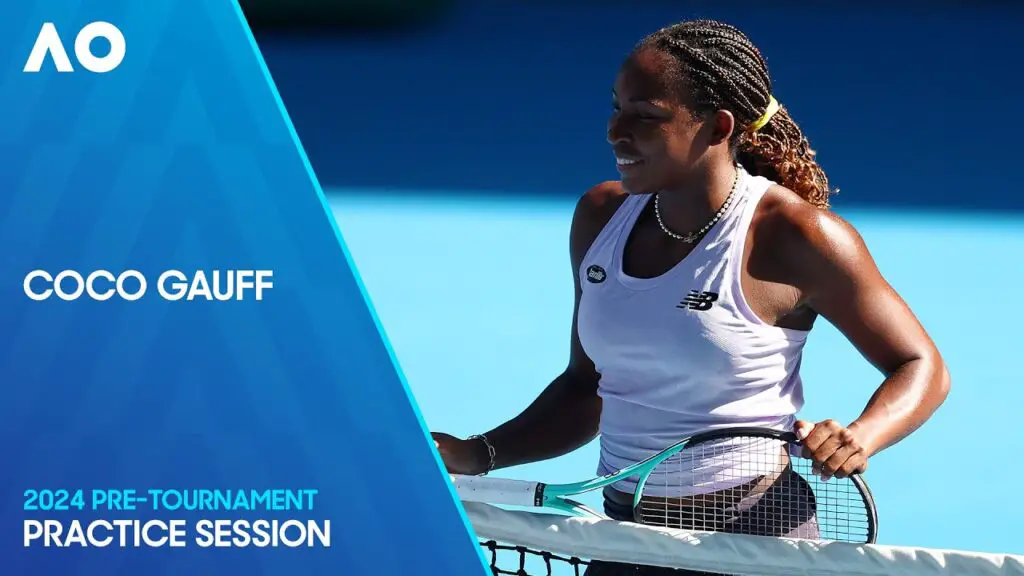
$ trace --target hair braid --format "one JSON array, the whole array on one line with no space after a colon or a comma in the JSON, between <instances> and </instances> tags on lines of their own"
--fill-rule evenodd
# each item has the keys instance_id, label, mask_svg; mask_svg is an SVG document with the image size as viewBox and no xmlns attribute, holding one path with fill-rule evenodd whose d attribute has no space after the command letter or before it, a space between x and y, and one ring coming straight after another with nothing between
<instances>
[{"instance_id":1,"label":"hair braid","mask_svg":"<svg viewBox=\"0 0 1024 576\"><path fill-rule=\"evenodd\" d=\"M772 96L772 85L765 58L745 34L731 25L711 20L694 20L679 23L662 29L643 39L636 48L653 48L672 56L680 64L675 72L678 88L696 115L723 109L732 112L740 129L735 131L732 140L738 161L749 172L769 178L787 187L815 206L828 208L831 192L827 177L815 160L815 154L805 136L784 107L780 108L767 125L755 132L749 127L764 114Z\"/></svg>"}]
</instances>

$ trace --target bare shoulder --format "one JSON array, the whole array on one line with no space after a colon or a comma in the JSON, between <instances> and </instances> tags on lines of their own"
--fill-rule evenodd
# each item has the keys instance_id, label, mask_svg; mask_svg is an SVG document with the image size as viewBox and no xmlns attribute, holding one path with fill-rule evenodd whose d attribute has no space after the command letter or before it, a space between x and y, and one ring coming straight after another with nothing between
<instances>
[{"instance_id":1,"label":"bare shoulder","mask_svg":"<svg viewBox=\"0 0 1024 576\"><path fill-rule=\"evenodd\" d=\"M602 227L611 217L628 195L619 181L606 181L592 187L583 194L577 203L574 219L597 220L605 220L601 223Z\"/></svg>"},{"instance_id":2,"label":"bare shoulder","mask_svg":"<svg viewBox=\"0 0 1024 576\"><path fill-rule=\"evenodd\" d=\"M754 218L752 235L756 247L760 257L771 259L771 266L784 271L796 287L808 287L831 274L856 275L873 273L874 266L863 238L851 224L833 212L813 206L802 199L793 192L781 186L773 186L765 195Z\"/></svg>"},{"instance_id":3,"label":"bare shoulder","mask_svg":"<svg viewBox=\"0 0 1024 576\"><path fill-rule=\"evenodd\" d=\"M573 217L571 235L571 250L574 261L580 261L590 246L625 200L628 195L619 181L606 181L595 186L586 191L579 199L576 205Z\"/></svg>"}]
</instances>

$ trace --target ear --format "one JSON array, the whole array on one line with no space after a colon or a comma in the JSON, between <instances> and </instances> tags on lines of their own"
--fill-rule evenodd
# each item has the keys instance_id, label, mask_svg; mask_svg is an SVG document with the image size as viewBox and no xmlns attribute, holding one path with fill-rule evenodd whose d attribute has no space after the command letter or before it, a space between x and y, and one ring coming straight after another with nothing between
<instances>
[{"instance_id":1,"label":"ear","mask_svg":"<svg viewBox=\"0 0 1024 576\"><path fill-rule=\"evenodd\" d=\"M713 146L720 144L728 143L736 127L735 118L732 113L726 110L716 110L707 123L711 129L709 134L710 138L708 145Z\"/></svg>"}]
</instances>

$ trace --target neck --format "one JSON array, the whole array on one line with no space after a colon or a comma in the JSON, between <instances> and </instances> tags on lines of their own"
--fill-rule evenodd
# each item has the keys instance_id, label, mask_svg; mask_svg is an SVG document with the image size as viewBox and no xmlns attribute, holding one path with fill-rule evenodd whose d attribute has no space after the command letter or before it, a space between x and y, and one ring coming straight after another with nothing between
<instances>
[{"instance_id":1,"label":"neck","mask_svg":"<svg viewBox=\"0 0 1024 576\"><path fill-rule=\"evenodd\" d=\"M659 194L659 208L663 223L672 231L679 234L686 234L701 228L711 220L724 203L732 190L737 174L737 169L734 164L722 162L698 172L687 186L665 191Z\"/></svg>"}]
</instances>

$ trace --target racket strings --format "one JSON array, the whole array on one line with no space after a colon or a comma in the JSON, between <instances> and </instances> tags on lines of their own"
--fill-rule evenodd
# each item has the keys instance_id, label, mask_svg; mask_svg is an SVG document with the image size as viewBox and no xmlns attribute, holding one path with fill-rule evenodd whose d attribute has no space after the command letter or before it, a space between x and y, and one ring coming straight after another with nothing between
<instances>
[{"instance_id":1,"label":"racket strings","mask_svg":"<svg viewBox=\"0 0 1024 576\"><path fill-rule=\"evenodd\" d=\"M644 483L636 513L637 520L642 523L686 530L857 542L866 542L870 529L870 519L862 494L850 479L833 478L824 482L812 467L812 462L800 455L799 448L779 439L752 436L714 440L690 446L669 458L652 471Z\"/></svg>"}]
</instances>

